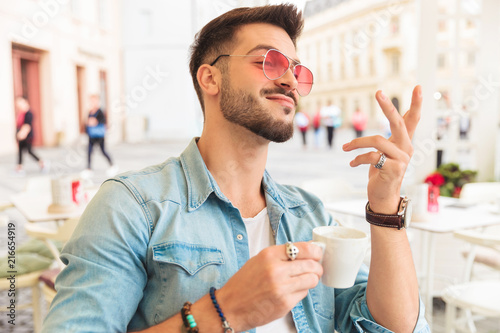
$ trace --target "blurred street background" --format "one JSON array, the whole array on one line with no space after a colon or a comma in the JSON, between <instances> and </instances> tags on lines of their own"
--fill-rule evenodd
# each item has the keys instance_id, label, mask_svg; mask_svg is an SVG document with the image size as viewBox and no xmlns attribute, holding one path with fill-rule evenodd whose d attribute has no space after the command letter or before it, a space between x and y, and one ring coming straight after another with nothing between
<instances>
[{"instance_id":1,"label":"blurred street background","mask_svg":"<svg viewBox=\"0 0 500 333\"><path fill-rule=\"evenodd\" d=\"M311 94L300 101L296 133L290 142L270 145L267 171L280 183L298 185L313 179L340 178L360 192L366 189L368 167L351 168L348 164L359 152L343 153L340 146L359 135L390 135L387 123L373 96L381 88L402 115L410 107L412 87L422 84L424 101L421 120L414 139L415 152L404 185L420 184L439 166L454 163L462 169L477 172L476 181L500 181L499 123L500 119L500 0L311 0L283 1L261 0L196 0L174 1L148 0L0 0L0 204L9 202L13 194L24 192L29 181L43 176L55 179L69 176L95 186L116 173L139 169L179 155L192 138L201 134L203 118L188 70L189 48L197 31L213 18L236 7L292 2L304 11L305 27L296 51L302 63L312 70L315 82ZM436 295L460 278L464 265L463 244L448 233L437 236L436 259ZM113 160L112 169L96 145L90 171L87 164L88 137L85 131L91 104L91 96L96 96L107 121L106 148ZM44 162L39 164L26 153L21 170L18 165L16 133L20 110L15 100L19 95L25 98L33 115L33 152ZM0 332L33 332L32 311L28 309L18 311L18 326L7 325L7 316L0 317ZM29 240L23 229L27 219L14 207L1 212L17 225L19 243ZM444 332L444 304L437 296L434 300L433 332ZM421 265L422 237L417 230L410 230L416 266ZM490 319L477 323L477 332L500 332L500 320ZM330 148L327 138L326 114L335 114L335 133ZM20 300L30 300L30 290L20 291ZM0 307L8 300L6 292L0 291ZM0 226L2 235L7 233L5 223ZM6 240L3 236L0 247L6 249ZM305 133L306 143L302 142L301 130Z\"/></svg>"}]
</instances>

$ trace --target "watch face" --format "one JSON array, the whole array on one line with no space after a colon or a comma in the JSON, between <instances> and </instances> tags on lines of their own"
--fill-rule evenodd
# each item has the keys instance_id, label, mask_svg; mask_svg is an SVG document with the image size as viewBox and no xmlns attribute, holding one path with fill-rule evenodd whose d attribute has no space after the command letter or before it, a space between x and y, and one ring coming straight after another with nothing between
<instances>
[{"instance_id":1,"label":"watch face","mask_svg":"<svg viewBox=\"0 0 500 333\"><path fill-rule=\"evenodd\" d=\"M412 204L410 199L409 198L406 204L406 210L404 214L404 228L409 228L410 224L411 224L412 212Z\"/></svg>"}]
</instances>

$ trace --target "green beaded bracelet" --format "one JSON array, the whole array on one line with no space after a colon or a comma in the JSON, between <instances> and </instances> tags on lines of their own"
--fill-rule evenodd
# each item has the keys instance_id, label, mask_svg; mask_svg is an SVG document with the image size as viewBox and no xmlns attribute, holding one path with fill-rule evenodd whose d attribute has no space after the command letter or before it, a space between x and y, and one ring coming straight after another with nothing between
<instances>
[{"instance_id":1,"label":"green beaded bracelet","mask_svg":"<svg viewBox=\"0 0 500 333\"><path fill-rule=\"evenodd\" d=\"M191 314L190 310L192 303L188 302L185 302L181 310L181 316L185 327L188 333L198 333L199 331L193 315Z\"/></svg>"}]
</instances>

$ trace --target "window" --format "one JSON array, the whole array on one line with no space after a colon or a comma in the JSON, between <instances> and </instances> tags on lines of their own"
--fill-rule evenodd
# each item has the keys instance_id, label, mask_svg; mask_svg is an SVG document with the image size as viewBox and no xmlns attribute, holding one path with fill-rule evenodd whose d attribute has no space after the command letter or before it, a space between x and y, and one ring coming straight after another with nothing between
<instances>
[{"instance_id":1,"label":"window","mask_svg":"<svg viewBox=\"0 0 500 333\"><path fill-rule=\"evenodd\" d=\"M397 53L395 53L390 56L391 61L391 74L394 75L398 75L400 71L400 55Z\"/></svg>"},{"instance_id":2,"label":"window","mask_svg":"<svg viewBox=\"0 0 500 333\"><path fill-rule=\"evenodd\" d=\"M446 56L443 54L439 54L437 60L437 67L440 69L442 69L446 67Z\"/></svg>"},{"instance_id":3,"label":"window","mask_svg":"<svg viewBox=\"0 0 500 333\"><path fill-rule=\"evenodd\" d=\"M356 56L352 58L353 68L353 73L354 77L359 77L360 75L360 71L359 66L360 68L359 61L359 56Z\"/></svg>"},{"instance_id":4,"label":"window","mask_svg":"<svg viewBox=\"0 0 500 333\"><path fill-rule=\"evenodd\" d=\"M391 100L392 103L398 112L400 112L399 107L399 99L396 97L392 97Z\"/></svg>"},{"instance_id":5,"label":"window","mask_svg":"<svg viewBox=\"0 0 500 333\"><path fill-rule=\"evenodd\" d=\"M330 61L329 61L327 69L328 73L328 81L333 81L334 77L333 63Z\"/></svg>"},{"instance_id":6,"label":"window","mask_svg":"<svg viewBox=\"0 0 500 333\"><path fill-rule=\"evenodd\" d=\"M438 24L438 28L439 32L445 32L447 29L447 22L444 20L439 20Z\"/></svg>"},{"instance_id":7,"label":"window","mask_svg":"<svg viewBox=\"0 0 500 333\"><path fill-rule=\"evenodd\" d=\"M476 53L472 51L467 53L467 66L471 67L475 66L476 60Z\"/></svg>"},{"instance_id":8,"label":"window","mask_svg":"<svg viewBox=\"0 0 500 333\"><path fill-rule=\"evenodd\" d=\"M471 19L467 19L466 22L466 28L469 29L475 29L476 27L476 23L475 21Z\"/></svg>"},{"instance_id":9,"label":"window","mask_svg":"<svg viewBox=\"0 0 500 333\"><path fill-rule=\"evenodd\" d=\"M392 35L396 35L399 34L400 27L399 24L399 18L395 16L396 17L392 17L391 22L390 29L391 27L391 33Z\"/></svg>"},{"instance_id":10,"label":"window","mask_svg":"<svg viewBox=\"0 0 500 333\"><path fill-rule=\"evenodd\" d=\"M376 75L375 70L375 65L373 56L370 56L369 62L369 66L370 76L374 76Z\"/></svg>"},{"instance_id":11,"label":"window","mask_svg":"<svg viewBox=\"0 0 500 333\"><path fill-rule=\"evenodd\" d=\"M330 59L332 56L333 44L332 39L330 36L327 41L327 57Z\"/></svg>"}]
</instances>

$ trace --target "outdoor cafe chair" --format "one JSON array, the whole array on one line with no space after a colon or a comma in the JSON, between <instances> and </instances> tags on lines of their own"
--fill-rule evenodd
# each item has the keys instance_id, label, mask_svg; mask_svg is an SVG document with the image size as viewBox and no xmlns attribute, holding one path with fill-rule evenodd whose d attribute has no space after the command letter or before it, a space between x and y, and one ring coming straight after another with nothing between
<instances>
[{"instance_id":1,"label":"outdoor cafe chair","mask_svg":"<svg viewBox=\"0 0 500 333\"><path fill-rule=\"evenodd\" d=\"M492 317L500 319L500 279L483 280L475 279L471 279L473 267L478 265L475 262L475 247L480 246L487 247L495 251L500 257L500 235L498 235L471 230L455 231L454 236L471 244L471 248L466 260L464 271L463 282L449 286L444 291L442 297L446 305L446 333L453 333L460 330L474 333L477 332L474 321L486 317ZM463 313L463 317L457 318L457 309L461 309Z\"/></svg>"}]
</instances>

